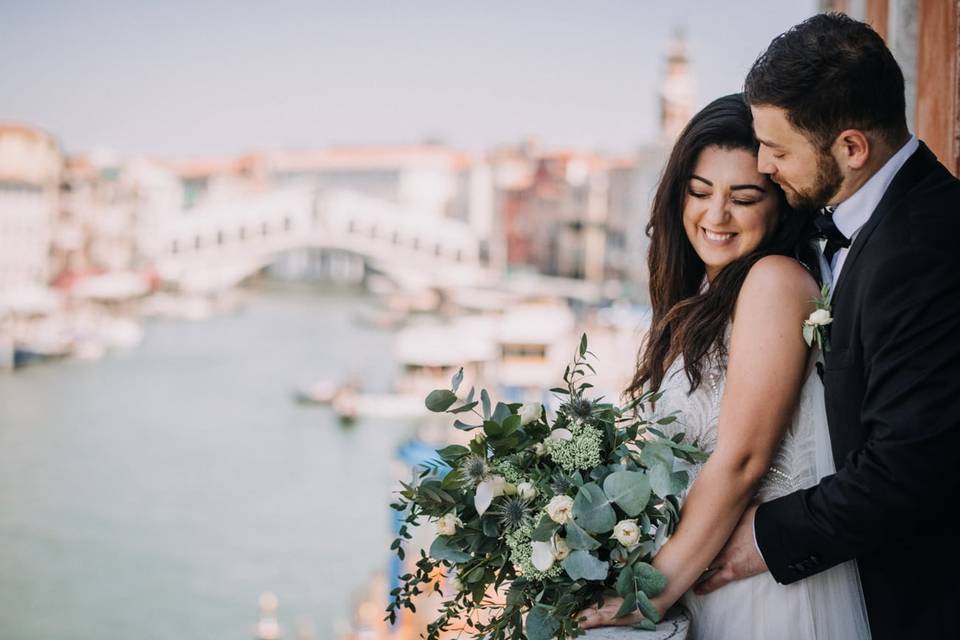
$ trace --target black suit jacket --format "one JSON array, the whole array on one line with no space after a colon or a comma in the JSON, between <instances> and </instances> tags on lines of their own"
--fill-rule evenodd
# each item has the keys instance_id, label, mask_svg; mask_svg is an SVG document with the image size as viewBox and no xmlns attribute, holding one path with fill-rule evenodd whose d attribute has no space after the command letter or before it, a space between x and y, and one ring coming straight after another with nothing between
<instances>
[{"instance_id":1,"label":"black suit jacket","mask_svg":"<svg viewBox=\"0 0 960 640\"><path fill-rule=\"evenodd\" d=\"M957 524L960 505L960 184L922 143L897 174L872 215L851 246L832 299L831 349L825 356L823 375L827 412L837 472L815 486L760 505L755 520L757 543L772 574L779 583L791 583L856 557L874 638L960 638L960 529Z\"/></svg>"}]
</instances>

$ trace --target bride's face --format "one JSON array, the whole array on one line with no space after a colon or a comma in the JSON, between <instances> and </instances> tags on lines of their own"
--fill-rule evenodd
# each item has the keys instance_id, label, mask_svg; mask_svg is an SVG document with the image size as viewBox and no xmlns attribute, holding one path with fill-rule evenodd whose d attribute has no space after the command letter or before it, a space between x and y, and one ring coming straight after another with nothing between
<instances>
[{"instance_id":1,"label":"bride's face","mask_svg":"<svg viewBox=\"0 0 960 640\"><path fill-rule=\"evenodd\" d=\"M708 279L712 280L724 266L756 249L767 235L772 232L777 218L778 198L768 177L758 172L756 156L747 150L737 149L732 150L711 146L701 152L688 183L683 210L683 222L688 239L705 266Z\"/></svg>"}]
</instances>

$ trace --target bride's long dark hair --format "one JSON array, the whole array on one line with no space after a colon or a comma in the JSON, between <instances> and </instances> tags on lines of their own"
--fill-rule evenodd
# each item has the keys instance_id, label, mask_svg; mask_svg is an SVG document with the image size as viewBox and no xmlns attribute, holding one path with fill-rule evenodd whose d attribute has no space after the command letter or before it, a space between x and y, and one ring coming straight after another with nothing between
<instances>
[{"instance_id":1,"label":"bride's long dark hair","mask_svg":"<svg viewBox=\"0 0 960 640\"><path fill-rule=\"evenodd\" d=\"M632 398L660 388L667 369L676 357L682 356L691 393L701 384L703 362L707 356L724 354L724 331L733 311L739 292L749 270L762 257L774 254L794 257L815 271L818 259L809 244L811 214L790 209L781 190L774 184L779 199L778 220L773 230L754 251L726 265L715 277L706 291L700 292L706 269L687 237L682 218L689 181L701 152L712 145L728 150L746 150L756 156L759 145L753 133L751 113L741 94L733 94L715 100L694 116L680 135L670 155L656 193L646 232L651 241L648 258L650 298L652 309L651 326L638 355L636 372L625 394Z\"/></svg>"}]
</instances>

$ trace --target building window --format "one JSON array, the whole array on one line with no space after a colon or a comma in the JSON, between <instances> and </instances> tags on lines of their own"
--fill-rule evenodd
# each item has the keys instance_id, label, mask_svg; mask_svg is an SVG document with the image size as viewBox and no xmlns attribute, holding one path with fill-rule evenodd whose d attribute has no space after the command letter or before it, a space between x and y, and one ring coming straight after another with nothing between
<instances>
[{"instance_id":1,"label":"building window","mask_svg":"<svg viewBox=\"0 0 960 640\"><path fill-rule=\"evenodd\" d=\"M202 246L202 239L199 235L195 237L194 244L195 249L199 250Z\"/></svg>"}]
</instances>

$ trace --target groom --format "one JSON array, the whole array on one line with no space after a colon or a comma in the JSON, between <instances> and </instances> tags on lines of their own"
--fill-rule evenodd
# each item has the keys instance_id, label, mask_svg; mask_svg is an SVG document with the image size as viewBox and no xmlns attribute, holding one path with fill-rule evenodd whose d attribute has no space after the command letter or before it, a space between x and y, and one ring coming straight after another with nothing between
<instances>
[{"instance_id":1,"label":"groom","mask_svg":"<svg viewBox=\"0 0 960 640\"><path fill-rule=\"evenodd\" d=\"M836 472L815 486L749 509L713 565L720 570L697 590L708 593L731 581L768 571L780 584L790 584L853 558L857 560L873 638L960 638L960 528L956 511L960 508L960 183L906 127L903 73L882 40L869 26L839 14L817 15L776 38L751 68L744 85L760 145L758 168L782 186L792 206L826 207L816 220L824 242L820 269L832 292L831 349L826 354L822 373Z\"/></svg>"}]
</instances>

